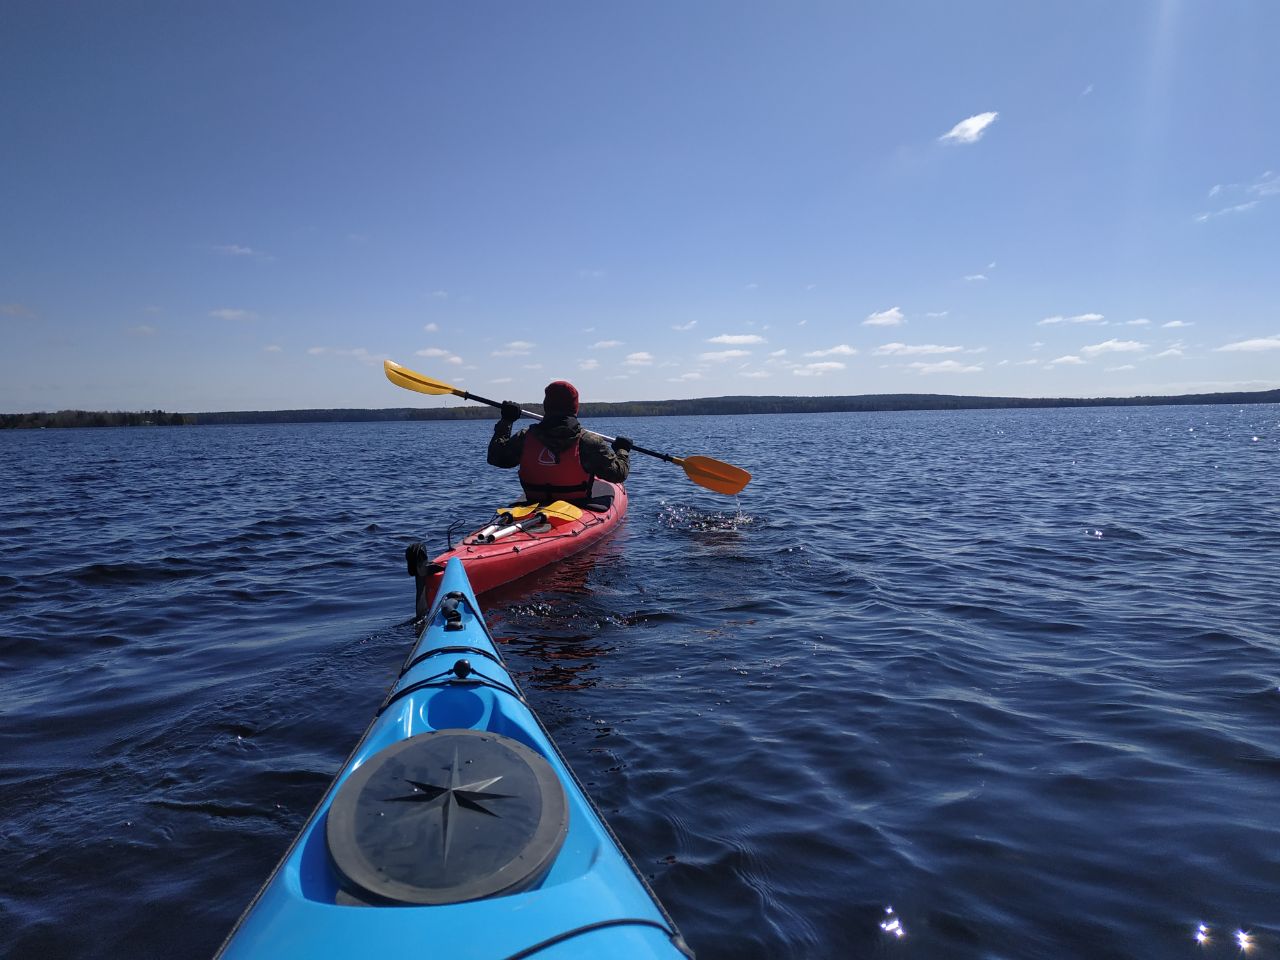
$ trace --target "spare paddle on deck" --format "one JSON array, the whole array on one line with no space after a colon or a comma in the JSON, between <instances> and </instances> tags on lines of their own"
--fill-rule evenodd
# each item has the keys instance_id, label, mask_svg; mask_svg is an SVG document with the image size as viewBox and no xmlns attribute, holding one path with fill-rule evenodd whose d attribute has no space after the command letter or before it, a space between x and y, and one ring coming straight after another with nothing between
<instances>
[{"instance_id":1,"label":"spare paddle on deck","mask_svg":"<svg viewBox=\"0 0 1280 960\"><path fill-rule=\"evenodd\" d=\"M690 480L707 489L726 495L736 495L752 480L749 472L737 466L705 456L697 455L678 457L655 451L633 444L633 450L682 467ZM482 397L409 369L389 360L384 360L384 371L391 382L403 388L428 395L442 395L447 394L501 408L501 402ZM522 410L524 416L541 421L542 416L533 412ZM587 431L611 443L615 439L594 431Z\"/></svg>"}]
</instances>

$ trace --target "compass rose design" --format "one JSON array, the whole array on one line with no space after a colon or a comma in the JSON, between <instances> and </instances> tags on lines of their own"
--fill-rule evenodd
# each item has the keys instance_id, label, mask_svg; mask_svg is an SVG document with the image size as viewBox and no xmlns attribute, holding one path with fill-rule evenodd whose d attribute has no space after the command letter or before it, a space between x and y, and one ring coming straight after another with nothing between
<instances>
[{"instance_id":1,"label":"compass rose design","mask_svg":"<svg viewBox=\"0 0 1280 960\"><path fill-rule=\"evenodd\" d=\"M449 769L449 784L439 785L405 778L405 782L414 788L414 792L406 795L386 798L385 802L398 802L424 804L423 810L439 809L441 814L442 860L447 862L452 834L450 828L452 814L462 810L467 810L493 817L500 817L500 814L486 807L482 803L505 799L515 799L516 795L493 792L488 789L504 778L499 776L467 783L461 783L459 755L455 747L453 761Z\"/></svg>"}]
</instances>

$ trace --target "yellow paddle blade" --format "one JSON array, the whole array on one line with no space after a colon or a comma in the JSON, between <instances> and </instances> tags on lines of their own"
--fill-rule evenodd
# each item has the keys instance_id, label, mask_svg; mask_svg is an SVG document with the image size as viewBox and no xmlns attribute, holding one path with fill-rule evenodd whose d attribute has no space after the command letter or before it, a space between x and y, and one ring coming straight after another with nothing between
<instances>
[{"instance_id":1,"label":"yellow paddle blade","mask_svg":"<svg viewBox=\"0 0 1280 960\"><path fill-rule=\"evenodd\" d=\"M564 501L556 501L546 505L534 504L518 505L507 508L502 512L510 514L515 520L538 512L564 520L577 520L582 516L583 510Z\"/></svg>"},{"instance_id":2,"label":"yellow paddle blade","mask_svg":"<svg viewBox=\"0 0 1280 960\"><path fill-rule=\"evenodd\" d=\"M583 514L583 510L575 506L564 501L556 501L541 508L541 512L549 516L571 521L579 519Z\"/></svg>"},{"instance_id":3,"label":"yellow paddle blade","mask_svg":"<svg viewBox=\"0 0 1280 960\"><path fill-rule=\"evenodd\" d=\"M450 394L465 398L465 392L451 385L416 372L389 360L384 360L384 371L388 379L397 386L417 392L430 395L439 395Z\"/></svg>"},{"instance_id":4,"label":"yellow paddle blade","mask_svg":"<svg viewBox=\"0 0 1280 960\"><path fill-rule=\"evenodd\" d=\"M677 458L675 462L679 463L692 481L715 492L727 495L736 495L751 481L751 475L746 470L731 464L701 455L692 455L682 458Z\"/></svg>"}]
</instances>

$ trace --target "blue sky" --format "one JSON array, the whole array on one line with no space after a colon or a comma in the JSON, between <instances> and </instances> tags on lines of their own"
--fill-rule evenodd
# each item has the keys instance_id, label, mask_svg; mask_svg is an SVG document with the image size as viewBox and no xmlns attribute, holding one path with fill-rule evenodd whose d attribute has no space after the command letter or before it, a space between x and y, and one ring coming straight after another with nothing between
<instances>
[{"instance_id":1,"label":"blue sky","mask_svg":"<svg viewBox=\"0 0 1280 960\"><path fill-rule=\"evenodd\" d=\"M432 404L383 380L382 357L490 397L535 401L549 378L571 378L586 399L615 400L753 394L808 395L907 392L1034 396L1104 396L1280 388L1280 5L1268 2L872 3L607 2L507 3L55 3L8 0L0 19L0 411L66 408L204 410Z\"/></svg>"}]
</instances>

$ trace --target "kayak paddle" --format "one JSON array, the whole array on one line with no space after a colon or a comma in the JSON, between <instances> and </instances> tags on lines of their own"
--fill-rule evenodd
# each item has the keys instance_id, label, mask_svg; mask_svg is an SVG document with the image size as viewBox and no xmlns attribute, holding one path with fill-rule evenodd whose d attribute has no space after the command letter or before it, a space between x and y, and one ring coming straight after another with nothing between
<instances>
[{"instance_id":1,"label":"kayak paddle","mask_svg":"<svg viewBox=\"0 0 1280 960\"><path fill-rule=\"evenodd\" d=\"M697 455L678 457L633 444L632 449L644 454L680 466L694 483L718 493L732 496L738 493L752 480L749 472L737 466L705 456ZM452 395L498 408L502 406L501 402L482 397L409 369L389 360L384 360L384 370L387 377L393 384L412 391L430 395ZM522 415L540 421L542 415L522 409ZM587 431L611 443L615 439L594 431Z\"/></svg>"}]
</instances>

